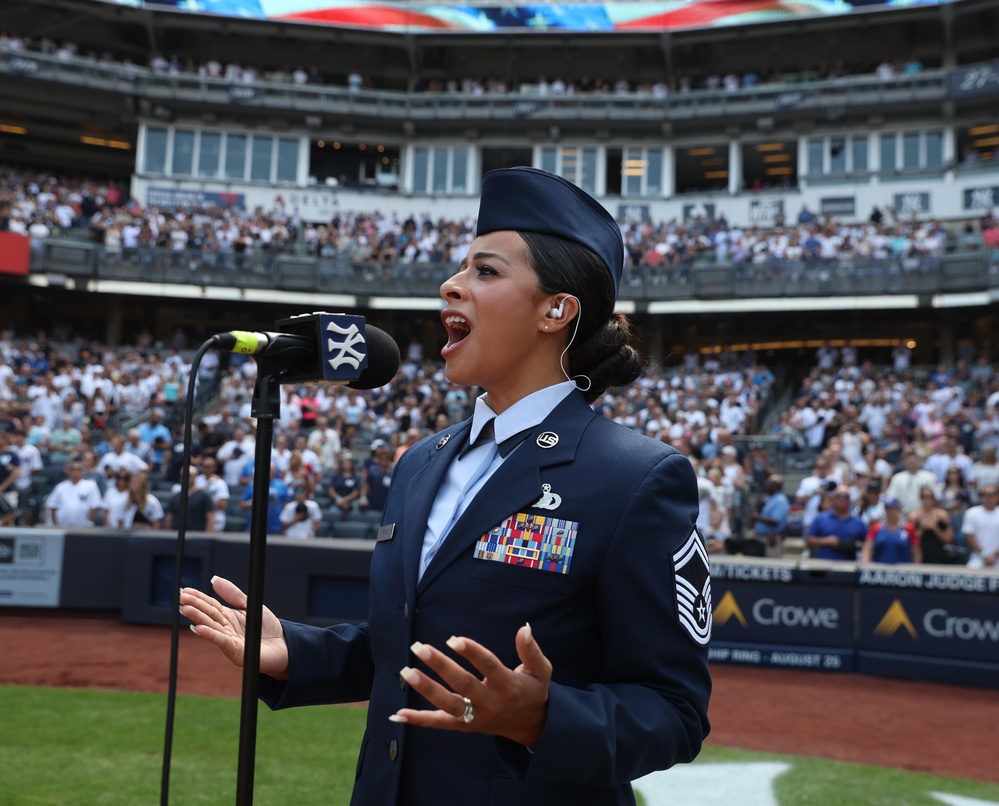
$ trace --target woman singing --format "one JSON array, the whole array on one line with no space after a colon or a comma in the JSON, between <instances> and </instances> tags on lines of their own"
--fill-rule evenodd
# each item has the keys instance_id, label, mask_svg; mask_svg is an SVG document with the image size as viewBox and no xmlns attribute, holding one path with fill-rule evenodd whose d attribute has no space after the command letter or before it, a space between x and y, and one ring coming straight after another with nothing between
<instances>
[{"instance_id":1,"label":"woman singing","mask_svg":"<svg viewBox=\"0 0 999 806\"><path fill-rule=\"evenodd\" d=\"M507 804L523 806L635 804L630 781L695 757L708 730L707 710L710 687L707 659L712 607L707 556L694 524L698 514L697 483L688 459L664 444L597 416L589 405L609 388L634 381L642 368L627 321L613 311L623 266L623 242L618 224L595 200L558 176L527 167L492 171L484 177L476 237L455 275L443 283L446 373L453 384L482 388L471 419L422 440L404 453L396 466L372 560L368 620L322 628L281 621L265 608L260 662L262 699L271 707L369 700L367 727L357 767L352 804ZM242 664L246 598L232 583L216 577L212 587L230 608L191 588L182 589L180 603L196 634L218 645L233 663Z\"/></svg>"}]
</instances>

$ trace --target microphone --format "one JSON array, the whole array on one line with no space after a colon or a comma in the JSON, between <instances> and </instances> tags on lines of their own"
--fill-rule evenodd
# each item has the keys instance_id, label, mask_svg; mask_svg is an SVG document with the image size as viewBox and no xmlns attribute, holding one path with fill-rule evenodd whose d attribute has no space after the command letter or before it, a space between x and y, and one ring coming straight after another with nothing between
<instances>
[{"instance_id":1,"label":"microphone","mask_svg":"<svg viewBox=\"0 0 999 806\"><path fill-rule=\"evenodd\" d=\"M350 388L361 390L379 388L393 379L402 361L398 345L386 332L365 323L364 317L339 313L316 312L291 317L277 322L278 332L234 331L216 334L210 341L216 347L236 353L255 356L280 369L280 382L289 384L325 382L346 384Z\"/></svg>"}]
</instances>

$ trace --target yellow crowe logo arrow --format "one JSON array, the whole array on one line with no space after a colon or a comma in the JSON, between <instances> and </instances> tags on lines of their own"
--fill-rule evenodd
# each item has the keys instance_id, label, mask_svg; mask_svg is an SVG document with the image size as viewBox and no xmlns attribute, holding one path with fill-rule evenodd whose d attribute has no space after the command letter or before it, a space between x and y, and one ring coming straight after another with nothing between
<instances>
[{"instance_id":1,"label":"yellow crowe logo arrow","mask_svg":"<svg viewBox=\"0 0 999 806\"><path fill-rule=\"evenodd\" d=\"M890 606L874 630L874 634L886 637L891 637L903 626L913 639L918 639L917 633L907 613L899 599L895 599Z\"/></svg>"},{"instance_id":2,"label":"yellow crowe logo arrow","mask_svg":"<svg viewBox=\"0 0 999 806\"><path fill-rule=\"evenodd\" d=\"M715 626L721 627L725 625L731 618L735 617L744 628L749 626L736 600L731 591L729 591L724 594L717 607L713 612L713 619Z\"/></svg>"}]
</instances>

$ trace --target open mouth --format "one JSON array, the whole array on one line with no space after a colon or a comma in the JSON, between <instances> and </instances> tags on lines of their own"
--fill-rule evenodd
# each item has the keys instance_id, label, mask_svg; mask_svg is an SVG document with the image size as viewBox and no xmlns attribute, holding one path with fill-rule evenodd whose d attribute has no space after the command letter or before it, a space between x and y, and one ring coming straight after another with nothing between
<instances>
[{"instance_id":1,"label":"open mouth","mask_svg":"<svg viewBox=\"0 0 999 806\"><path fill-rule=\"evenodd\" d=\"M448 347L453 347L465 339L471 333L471 327L467 321L462 317L457 315L449 315L444 319L444 323L448 336Z\"/></svg>"}]
</instances>

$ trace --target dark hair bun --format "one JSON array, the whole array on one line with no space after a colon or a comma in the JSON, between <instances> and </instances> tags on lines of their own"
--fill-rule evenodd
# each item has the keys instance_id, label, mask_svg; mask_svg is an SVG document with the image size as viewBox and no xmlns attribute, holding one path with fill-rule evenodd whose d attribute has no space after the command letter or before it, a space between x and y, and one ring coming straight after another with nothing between
<instances>
[{"instance_id":1,"label":"dark hair bun","mask_svg":"<svg viewBox=\"0 0 999 806\"><path fill-rule=\"evenodd\" d=\"M634 335L630 322L621 314L613 314L602 327L570 351L570 373L574 378L578 375L584 375L591 381L588 390L584 380L581 385L587 402L594 402L607 388L628 385L639 377L645 364L644 358L633 343Z\"/></svg>"}]
</instances>

